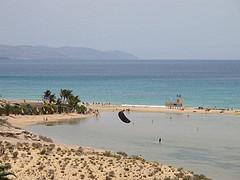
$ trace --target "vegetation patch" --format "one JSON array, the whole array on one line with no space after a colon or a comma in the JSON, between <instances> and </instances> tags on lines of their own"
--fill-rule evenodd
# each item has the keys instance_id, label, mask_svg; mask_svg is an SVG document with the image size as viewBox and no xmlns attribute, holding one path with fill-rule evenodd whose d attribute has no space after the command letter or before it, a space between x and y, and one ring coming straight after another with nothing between
<instances>
[{"instance_id":1,"label":"vegetation patch","mask_svg":"<svg viewBox=\"0 0 240 180\"><path fill-rule=\"evenodd\" d=\"M81 100L80 100L79 96L74 95L72 90L65 89L61 89L59 93L59 97L58 97L49 90L44 91L43 95L42 96L42 103L20 103L22 104L14 103L9 103L6 101L1 101L0 104L0 116L4 116L2 115L8 116L12 114L17 115L33 115L48 114L52 114L59 113L57 114L66 113L71 113L75 112L76 113L85 114L87 111L87 107L83 105L84 103L81 104Z\"/></svg>"}]
</instances>

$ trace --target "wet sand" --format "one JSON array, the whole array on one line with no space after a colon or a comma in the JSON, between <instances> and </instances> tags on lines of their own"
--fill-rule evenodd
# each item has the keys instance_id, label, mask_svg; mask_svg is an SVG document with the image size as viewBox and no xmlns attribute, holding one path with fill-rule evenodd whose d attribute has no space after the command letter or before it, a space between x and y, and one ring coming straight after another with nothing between
<instances>
[{"instance_id":1,"label":"wet sand","mask_svg":"<svg viewBox=\"0 0 240 180\"><path fill-rule=\"evenodd\" d=\"M59 114L41 115L11 115L7 117L9 123L14 125L14 126L23 128L29 125L45 123L64 122L88 118L96 115L92 113L84 114L71 113L65 114L65 113L63 114Z\"/></svg>"}]
</instances>

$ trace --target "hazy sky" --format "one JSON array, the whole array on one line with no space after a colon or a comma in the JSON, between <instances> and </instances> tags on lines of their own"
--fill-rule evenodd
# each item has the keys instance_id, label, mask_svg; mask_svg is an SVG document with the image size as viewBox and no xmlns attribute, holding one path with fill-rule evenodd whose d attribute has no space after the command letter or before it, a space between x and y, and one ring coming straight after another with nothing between
<instances>
[{"instance_id":1,"label":"hazy sky","mask_svg":"<svg viewBox=\"0 0 240 180\"><path fill-rule=\"evenodd\" d=\"M120 50L130 52L141 58L170 59L240 59L240 0L0 0L0 44L19 45L37 45L60 46L78 46L94 48L102 50Z\"/></svg>"}]
</instances>

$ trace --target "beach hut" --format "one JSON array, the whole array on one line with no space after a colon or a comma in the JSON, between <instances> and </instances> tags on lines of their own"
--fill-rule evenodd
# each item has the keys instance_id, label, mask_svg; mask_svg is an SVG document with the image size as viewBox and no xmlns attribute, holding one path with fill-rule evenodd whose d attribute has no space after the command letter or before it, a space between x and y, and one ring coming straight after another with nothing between
<instances>
[{"instance_id":1,"label":"beach hut","mask_svg":"<svg viewBox=\"0 0 240 180\"><path fill-rule=\"evenodd\" d=\"M170 101L165 102L165 106L171 109L173 108L178 109L184 109L184 102L182 96L179 94L177 94L176 99L174 102Z\"/></svg>"},{"instance_id":2,"label":"beach hut","mask_svg":"<svg viewBox=\"0 0 240 180\"><path fill-rule=\"evenodd\" d=\"M181 95L182 94L177 94L176 100L175 104L174 104L177 109L183 109L184 107L184 105L183 102L184 104L183 99Z\"/></svg>"}]
</instances>

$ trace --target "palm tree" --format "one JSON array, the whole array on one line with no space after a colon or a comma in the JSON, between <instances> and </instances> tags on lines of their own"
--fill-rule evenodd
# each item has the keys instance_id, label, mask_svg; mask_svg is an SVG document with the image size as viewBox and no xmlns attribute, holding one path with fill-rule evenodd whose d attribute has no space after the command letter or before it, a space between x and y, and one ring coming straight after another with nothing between
<instances>
[{"instance_id":1,"label":"palm tree","mask_svg":"<svg viewBox=\"0 0 240 180\"><path fill-rule=\"evenodd\" d=\"M70 89L66 90L66 99L69 99L72 95L73 97L72 90L68 90Z\"/></svg>"},{"instance_id":2,"label":"palm tree","mask_svg":"<svg viewBox=\"0 0 240 180\"><path fill-rule=\"evenodd\" d=\"M16 115L22 114L21 113L21 106L18 104L14 104L11 109L11 112Z\"/></svg>"},{"instance_id":3,"label":"palm tree","mask_svg":"<svg viewBox=\"0 0 240 180\"><path fill-rule=\"evenodd\" d=\"M46 99L48 101L51 95L51 91L50 90L46 90L43 95L43 100L45 103Z\"/></svg>"},{"instance_id":4,"label":"palm tree","mask_svg":"<svg viewBox=\"0 0 240 180\"><path fill-rule=\"evenodd\" d=\"M63 111L62 102L62 99L61 101L62 98L58 98L56 102L57 110L57 111L60 115ZM62 89L61 88L61 90L62 90Z\"/></svg>"},{"instance_id":5,"label":"palm tree","mask_svg":"<svg viewBox=\"0 0 240 180\"><path fill-rule=\"evenodd\" d=\"M68 101L68 105L70 109L71 113L72 112L75 110L76 110L77 107L79 102L81 102L79 98L79 96L75 96L71 95L70 97L69 95Z\"/></svg>"},{"instance_id":6,"label":"palm tree","mask_svg":"<svg viewBox=\"0 0 240 180\"><path fill-rule=\"evenodd\" d=\"M62 102L66 103L66 102L72 94L72 90L66 89L61 89L60 91L60 95Z\"/></svg>"},{"instance_id":7,"label":"palm tree","mask_svg":"<svg viewBox=\"0 0 240 180\"><path fill-rule=\"evenodd\" d=\"M33 109L33 114L35 115L39 115L40 113L40 111L38 107L36 106L34 106Z\"/></svg>"},{"instance_id":8,"label":"palm tree","mask_svg":"<svg viewBox=\"0 0 240 180\"><path fill-rule=\"evenodd\" d=\"M65 93L64 89L60 89L60 93L59 93L61 101L62 99L63 101L65 97Z\"/></svg>"},{"instance_id":9,"label":"palm tree","mask_svg":"<svg viewBox=\"0 0 240 180\"><path fill-rule=\"evenodd\" d=\"M55 94L51 94L49 97L49 103L55 103L56 102L56 98Z\"/></svg>"},{"instance_id":10,"label":"palm tree","mask_svg":"<svg viewBox=\"0 0 240 180\"><path fill-rule=\"evenodd\" d=\"M43 114L51 114L56 112L60 113L65 112L75 112L73 111L85 112L84 108L80 108L79 110L79 106L78 103L81 102L79 98L79 96L74 96L72 93L73 91L69 89L61 89L59 95L61 96L57 100L55 94L51 94L53 93L49 90L46 90L43 95L43 99L44 103L43 107L41 109Z\"/></svg>"},{"instance_id":11,"label":"palm tree","mask_svg":"<svg viewBox=\"0 0 240 180\"><path fill-rule=\"evenodd\" d=\"M66 97L66 89L61 89L60 92L60 97L63 102L65 101Z\"/></svg>"},{"instance_id":12,"label":"palm tree","mask_svg":"<svg viewBox=\"0 0 240 180\"><path fill-rule=\"evenodd\" d=\"M85 114L87 110L86 106L82 105L78 106L76 108L77 113L84 114Z\"/></svg>"},{"instance_id":13,"label":"palm tree","mask_svg":"<svg viewBox=\"0 0 240 180\"><path fill-rule=\"evenodd\" d=\"M6 103L7 104L3 105L4 114L7 116L10 116L8 115L12 112L11 111L12 108L10 104Z\"/></svg>"},{"instance_id":14,"label":"palm tree","mask_svg":"<svg viewBox=\"0 0 240 180\"><path fill-rule=\"evenodd\" d=\"M28 115L33 115L34 113L34 108L29 104L25 104L27 105L23 105L22 108L23 114Z\"/></svg>"},{"instance_id":15,"label":"palm tree","mask_svg":"<svg viewBox=\"0 0 240 180\"><path fill-rule=\"evenodd\" d=\"M55 103L56 102L56 98L55 94L51 94L53 93L49 90L46 90L43 95L43 99L44 103Z\"/></svg>"},{"instance_id":16,"label":"palm tree","mask_svg":"<svg viewBox=\"0 0 240 180\"><path fill-rule=\"evenodd\" d=\"M51 91L50 90L46 90L44 93L44 98L47 98L51 95Z\"/></svg>"}]
</instances>

